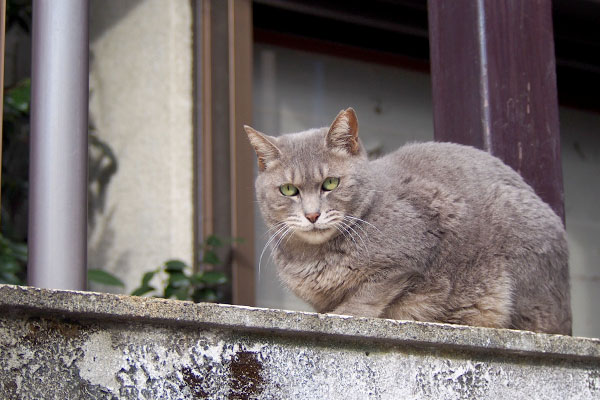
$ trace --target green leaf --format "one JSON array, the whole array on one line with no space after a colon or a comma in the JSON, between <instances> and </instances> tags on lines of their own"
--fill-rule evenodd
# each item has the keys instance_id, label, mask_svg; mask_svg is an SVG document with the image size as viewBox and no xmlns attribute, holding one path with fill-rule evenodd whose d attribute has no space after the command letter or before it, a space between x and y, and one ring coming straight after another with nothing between
<instances>
[{"instance_id":1,"label":"green leaf","mask_svg":"<svg viewBox=\"0 0 600 400\"><path fill-rule=\"evenodd\" d=\"M193 294L192 299L196 302L215 302L219 299L214 289L203 288L198 290Z\"/></svg>"},{"instance_id":2,"label":"green leaf","mask_svg":"<svg viewBox=\"0 0 600 400\"><path fill-rule=\"evenodd\" d=\"M2 271L0 271L0 283L3 284L21 285L22 283L20 280L15 274Z\"/></svg>"},{"instance_id":3,"label":"green leaf","mask_svg":"<svg viewBox=\"0 0 600 400\"><path fill-rule=\"evenodd\" d=\"M182 287L175 291L175 297L179 300L189 300L189 294L188 287L186 286L184 287Z\"/></svg>"},{"instance_id":4,"label":"green leaf","mask_svg":"<svg viewBox=\"0 0 600 400\"><path fill-rule=\"evenodd\" d=\"M203 272L198 273L194 274L190 277L190 283L193 285L203 285L204 283L202 278L203 276Z\"/></svg>"},{"instance_id":5,"label":"green leaf","mask_svg":"<svg viewBox=\"0 0 600 400\"><path fill-rule=\"evenodd\" d=\"M176 272L180 272L184 270L186 268L186 264L182 261L178 260L170 260L165 263L165 271L168 273Z\"/></svg>"},{"instance_id":6,"label":"green leaf","mask_svg":"<svg viewBox=\"0 0 600 400\"><path fill-rule=\"evenodd\" d=\"M0 255L0 271L13 274L19 272L23 269L22 268L21 264L17 262L14 258L6 255L2 255L1 257Z\"/></svg>"},{"instance_id":7,"label":"green leaf","mask_svg":"<svg viewBox=\"0 0 600 400\"><path fill-rule=\"evenodd\" d=\"M223 272L217 271L207 271L202 274L200 280L203 282L209 285L216 285L223 284L227 282L227 278L225 274Z\"/></svg>"},{"instance_id":8,"label":"green leaf","mask_svg":"<svg viewBox=\"0 0 600 400\"><path fill-rule=\"evenodd\" d=\"M130 294L133 296L142 296L150 292L155 290L155 288L151 286L146 285L146 286L143 285L136 289Z\"/></svg>"},{"instance_id":9,"label":"green leaf","mask_svg":"<svg viewBox=\"0 0 600 400\"><path fill-rule=\"evenodd\" d=\"M198 288L192 293L191 298L191 300L196 303L202 302L203 301L201 290L202 292L203 288Z\"/></svg>"},{"instance_id":10,"label":"green leaf","mask_svg":"<svg viewBox=\"0 0 600 400\"><path fill-rule=\"evenodd\" d=\"M208 250L204 252L204 253L202 261L203 263L213 265L219 265L220 261L218 257L215 252Z\"/></svg>"},{"instance_id":11,"label":"green leaf","mask_svg":"<svg viewBox=\"0 0 600 400\"><path fill-rule=\"evenodd\" d=\"M183 286L189 286L189 277L187 276L183 273L178 272L176 273L172 273L169 277L169 285L173 286L175 288L179 288Z\"/></svg>"},{"instance_id":12,"label":"green leaf","mask_svg":"<svg viewBox=\"0 0 600 400\"><path fill-rule=\"evenodd\" d=\"M206 238L205 243L207 246L218 247L222 246L223 244L222 240L218 238L218 237L214 235L211 235Z\"/></svg>"},{"instance_id":13,"label":"green leaf","mask_svg":"<svg viewBox=\"0 0 600 400\"><path fill-rule=\"evenodd\" d=\"M142 280L141 287L148 287L149 282L151 281L154 276L158 271L153 271L147 272L143 275Z\"/></svg>"},{"instance_id":14,"label":"green leaf","mask_svg":"<svg viewBox=\"0 0 600 400\"><path fill-rule=\"evenodd\" d=\"M5 98L5 102L8 107L15 109L23 113L27 113L29 110L30 101L31 83L30 79L25 79L16 86L6 92Z\"/></svg>"},{"instance_id":15,"label":"green leaf","mask_svg":"<svg viewBox=\"0 0 600 400\"><path fill-rule=\"evenodd\" d=\"M6 237L0 234L0 253L11 257L23 263L27 263L27 245L23 243L13 241Z\"/></svg>"},{"instance_id":16,"label":"green leaf","mask_svg":"<svg viewBox=\"0 0 600 400\"><path fill-rule=\"evenodd\" d=\"M118 278L109 272L97 269L88 269L88 280L92 282L113 286L117 286L124 287L124 283Z\"/></svg>"},{"instance_id":17,"label":"green leaf","mask_svg":"<svg viewBox=\"0 0 600 400\"><path fill-rule=\"evenodd\" d=\"M177 288L176 288L171 285L167 285L164 290L163 297L168 299L169 298L174 294Z\"/></svg>"}]
</instances>

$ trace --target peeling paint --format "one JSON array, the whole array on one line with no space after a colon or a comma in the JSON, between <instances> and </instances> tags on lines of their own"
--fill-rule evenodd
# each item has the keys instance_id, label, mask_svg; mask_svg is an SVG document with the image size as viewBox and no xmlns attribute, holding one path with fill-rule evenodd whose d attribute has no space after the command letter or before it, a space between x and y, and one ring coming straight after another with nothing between
<instances>
[{"instance_id":1,"label":"peeling paint","mask_svg":"<svg viewBox=\"0 0 600 400\"><path fill-rule=\"evenodd\" d=\"M590 392L595 393L597 393L600 397L600 371L596 370L590 372L588 378L588 386L590 390Z\"/></svg>"},{"instance_id":2,"label":"peeling paint","mask_svg":"<svg viewBox=\"0 0 600 400\"><path fill-rule=\"evenodd\" d=\"M79 370L80 377L95 385L99 385L112 391L117 391L119 384L113 371L119 371L126 366L123 352L113 349L110 334L104 330L90 335L82 346L83 356L76 364Z\"/></svg>"},{"instance_id":3,"label":"peeling paint","mask_svg":"<svg viewBox=\"0 0 600 400\"><path fill-rule=\"evenodd\" d=\"M449 361L445 361L437 365L436 369L423 370L423 368L419 368L415 378L419 384L419 388L423 395L447 398L464 398L468 399L488 397L487 396L490 385L490 367L481 363L473 363L470 361L460 364L456 364Z\"/></svg>"}]
</instances>

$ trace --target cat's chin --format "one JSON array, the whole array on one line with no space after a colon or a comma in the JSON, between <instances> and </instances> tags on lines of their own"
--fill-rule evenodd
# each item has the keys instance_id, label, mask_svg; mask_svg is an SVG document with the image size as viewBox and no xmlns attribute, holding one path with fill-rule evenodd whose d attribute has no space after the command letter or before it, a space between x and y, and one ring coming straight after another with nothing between
<instances>
[{"instance_id":1,"label":"cat's chin","mask_svg":"<svg viewBox=\"0 0 600 400\"><path fill-rule=\"evenodd\" d=\"M335 234L336 230L332 228L328 229L313 229L308 231L296 230L294 233L299 239L303 241L313 245L320 244L324 243L331 239Z\"/></svg>"}]
</instances>

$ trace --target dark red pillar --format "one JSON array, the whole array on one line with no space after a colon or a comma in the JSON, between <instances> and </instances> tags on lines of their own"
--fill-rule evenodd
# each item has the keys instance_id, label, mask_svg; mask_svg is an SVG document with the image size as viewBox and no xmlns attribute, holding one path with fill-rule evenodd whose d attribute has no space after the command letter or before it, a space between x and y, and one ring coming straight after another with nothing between
<instances>
[{"instance_id":1,"label":"dark red pillar","mask_svg":"<svg viewBox=\"0 0 600 400\"><path fill-rule=\"evenodd\" d=\"M429 24L435 139L471 145L488 151L502 159L517 171L555 211L564 221L564 207L554 49L551 0L429 0Z\"/></svg>"}]
</instances>

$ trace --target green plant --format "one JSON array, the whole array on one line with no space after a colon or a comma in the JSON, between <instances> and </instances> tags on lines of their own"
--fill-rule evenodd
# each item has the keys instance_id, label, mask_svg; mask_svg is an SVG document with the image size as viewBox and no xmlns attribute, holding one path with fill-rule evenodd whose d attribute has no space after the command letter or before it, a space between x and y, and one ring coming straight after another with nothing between
<instances>
[{"instance_id":1,"label":"green plant","mask_svg":"<svg viewBox=\"0 0 600 400\"><path fill-rule=\"evenodd\" d=\"M3 123L2 170L1 187L2 197L1 201L0 266L0 283L23 285L25 281L27 262L27 223L28 215L27 202L28 194L29 128L30 80L26 79L21 81L14 86L6 89L4 96Z\"/></svg>"},{"instance_id":2,"label":"green plant","mask_svg":"<svg viewBox=\"0 0 600 400\"><path fill-rule=\"evenodd\" d=\"M1 206L0 215L1 222L0 239L0 283L11 284L21 284L25 282L27 259L27 226L28 212L27 205L28 183L29 143L30 80L26 78L4 89L4 94L2 148ZM31 0L8 0L6 6L6 25L7 31L16 24L25 32L30 32L31 24Z\"/></svg>"},{"instance_id":3,"label":"green plant","mask_svg":"<svg viewBox=\"0 0 600 400\"><path fill-rule=\"evenodd\" d=\"M2 142L1 217L1 231L4 238L21 247L26 249L28 209L27 205L28 189L30 95L31 82L29 78L22 79L24 71L17 71L13 74L16 81L5 81L8 86L4 88L4 96ZM31 33L32 7L31 0L7 0L6 5L6 31L16 30L22 32L26 36ZM20 262L21 270L17 273L22 283L25 273L26 262ZM13 61L7 60L7 65Z\"/></svg>"},{"instance_id":4,"label":"green plant","mask_svg":"<svg viewBox=\"0 0 600 400\"><path fill-rule=\"evenodd\" d=\"M149 284L156 274L164 273L167 277L161 294L156 297L169 298L175 298L179 300L191 300L195 302L207 301L210 302L215 302L219 300L219 286L227 282L226 276L222 272L216 271L205 271L193 274L189 271L190 267L180 260L169 260L156 270L148 272L143 275L141 285L130 294L136 296L141 296L158 290Z\"/></svg>"},{"instance_id":5,"label":"green plant","mask_svg":"<svg viewBox=\"0 0 600 400\"><path fill-rule=\"evenodd\" d=\"M154 293L156 297L169 298L175 298L179 300L190 300L196 302L216 302L223 299L223 286L227 281L227 277L223 272L211 270L221 262L215 250L228 242L211 234L200 246L203 254L201 263L202 267L201 271L194 273L192 267L179 260L169 260L156 269L145 273L142 277L140 286L130 293L135 296L141 296ZM162 283L161 288L154 287L151 283L156 276Z\"/></svg>"},{"instance_id":6,"label":"green plant","mask_svg":"<svg viewBox=\"0 0 600 400\"><path fill-rule=\"evenodd\" d=\"M29 122L30 82L28 78L6 90L4 98L2 176L2 202L1 206L2 234L13 241L25 243L27 235L27 209L28 187L29 143Z\"/></svg>"},{"instance_id":7,"label":"green plant","mask_svg":"<svg viewBox=\"0 0 600 400\"><path fill-rule=\"evenodd\" d=\"M106 271L98 269L87 269L87 275L88 283L91 282L112 286L124 287L125 285L121 280L112 274Z\"/></svg>"},{"instance_id":8,"label":"green plant","mask_svg":"<svg viewBox=\"0 0 600 400\"><path fill-rule=\"evenodd\" d=\"M27 261L27 247L25 244L13 241L0 234L0 283L19 285L23 283L26 277L24 277Z\"/></svg>"}]
</instances>

